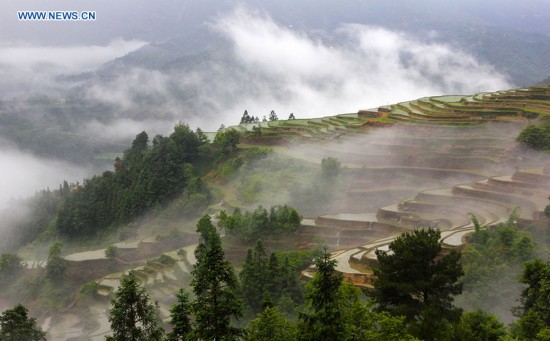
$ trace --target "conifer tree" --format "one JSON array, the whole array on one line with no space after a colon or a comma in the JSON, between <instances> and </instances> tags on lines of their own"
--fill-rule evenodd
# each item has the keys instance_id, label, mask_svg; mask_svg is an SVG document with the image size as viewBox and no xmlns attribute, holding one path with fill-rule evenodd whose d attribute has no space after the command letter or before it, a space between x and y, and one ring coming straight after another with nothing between
<instances>
[{"instance_id":1,"label":"conifer tree","mask_svg":"<svg viewBox=\"0 0 550 341\"><path fill-rule=\"evenodd\" d=\"M151 303L145 289L140 287L137 279L134 274L130 272L130 274L122 278L120 286L115 294L115 299L111 301L112 307L109 311L109 320L113 334L105 338L109 341L121 341L125 340L140 341L149 341L162 340L165 331L160 327L160 314L157 302Z\"/></svg>"},{"instance_id":2,"label":"conifer tree","mask_svg":"<svg viewBox=\"0 0 550 341\"><path fill-rule=\"evenodd\" d=\"M196 299L191 306L195 317L194 332L194 338L204 340L233 340L238 338L241 333L240 329L231 326L231 319L242 317L242 311L241 302L236 298L237 278L231 265L224 257L220 236L211 222L210 217L206 214L197 222L197 231L200 235L200 242L196 249L195 254L197 261L192 272L193 279L191 283Z\"/></svg>"},{"instance_id":3,"label":"conifer tree","mask_svg":"<svg viewBox=\"0 0 550 341\"><path fill-rule=\"evenodd\" d=\"M189 316L191 312L191 306L189 301L188 294L182 287L176 295L177 303L172 306L170 310L171 319L170 324L172 327L172 332L168 333L167 338L168 341L182 341L187 340L190 335L192 330Z\"/></svg>"},{"instance_id":4,"label":"conifer tree","mask_svg":"<svg viewBox=\"0 0 550 341\"><path fill-rule=\"evenodd\" d=\"M317 271L312 280L307 287L306 298L309 302L310 313L303 313L300 315L299 332L299 340L318 340L320 341L339 340L344 339L345 333L344 323L339 305L340 289L343 274L335 272L336 260L330 259L330 254L325 247L323 254L315 260L315 264Z\"/></svg>"}]
</instances>

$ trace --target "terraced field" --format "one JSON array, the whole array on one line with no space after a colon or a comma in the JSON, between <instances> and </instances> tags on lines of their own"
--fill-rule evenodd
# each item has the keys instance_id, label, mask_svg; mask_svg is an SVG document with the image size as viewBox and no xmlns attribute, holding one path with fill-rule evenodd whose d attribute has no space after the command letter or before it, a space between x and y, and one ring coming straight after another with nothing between
<instances>
[{"instance_id":1,"label":"terraced field","mask_svg":"<svg viewBox=\"0 0 550 341\"><path fill-rule=\"evenodd\" d=\"M416 228L431 226L442 230L442 240L445 246L451 248L461 248L465 236L474 231L468 213L474 213L483 225L495 224L506 219L514 209L519 208L519 218L527 220L538 218L547 204L550 190L550 174L545 166L550 160L546 153L536 155L520 148L514 140L520 130L534 117L550 114L550 87L535 87L473 96L447 96L426 98L372 110L360 111L352 125L311 148L307 144L292 149L298 159L302 155L319 160L327 155L337 157L345 165L354 171L355 179L346 191L347 203L338 206L339 211L305 220L302 233L321 235L333 248L340 249L332 254L339 261L338 268L350 280L361 286L370 286L372 282L372 267L376 261L375 249L387 249L388 244L401 233ZM373 122L383 123L384 129L371 129L377 125ZM315 269L304 270L304 276L311 276ZM390 128L387 123L394 121Z\"/></svg>"},{"instance_id":2,"label":"terraced field","mask_svg":"<svg viewBox=\"0 0 550 341\"><path fill-rule=\"evenodd\" d=\"M244 133L246 144L273 145L275 153L313 164L320 164L322 159L329 156L339 158L349 179L329 209L324 208L304 218L297 236L291 236L296 244L307 246L320 238L335 250L332 257L338 260L338 269L349 280L360 286L372 286L372 267L376 261L375 249L387 249L389 243L402 233L420 227L432 226L441 229L443 243L449 248L461 248L464 238L474 229L467 213L474 213L482 224L489 225L502 221L517 207L521 207L520 218L527 220L538 218L547 203L550 189L550 174L544 166L550 163L550 154L529 152L519 147L514 140L521 129L533 118L550 115L550 86L464 96L440 96L329 117L245 124L233 127ZM107 299L118 287L121 274L131 269L148 287L154 299L160 300L163 318L167 318L171 299L184 280L189 280L197 236L192 234L182 243L176 245L151 238L117 244L121 254L114 260L105 259L104 249L66 256L70 270L81 280L97 282L97 295L104 302L95 304L91 310L90 325L84 336L94 340L103 338L108 330ZM60 340L72 337L72 324L85 322L73 316L64 316L50 326L50 319L44 322L43 328ZM217 189L225 195L221 203L225 209L244 206L236 195L228 193L229 183ZM170 266L150 259L164 254L176 261ZM236 250L226 250L226 255L238 255L243 258L246 247ZM29 268L44 267L44 261L27 262ZM315 269L309 268L303 274L310 277Z\"/></svg>"},{"instance_id":3,"label":"terraced field","mask_svg":"<svg viewBox=\"0 0 550 341\"><path fill-rule=\"evenodd\" d=\"M304 219L300 233L304 237L318 236L336 250L332 256L339 261L338 270L358 285L371 286L371 269L376 259L374 250L386 247L399 233L421 227L438 227L442 232L442 241L448 247L461 247L465 236L474 231L468 213L474 213L482 224L491 225L507 219L511 212L519 207L519 219L531 220L540 216L547 203L550 189L550 174L541 171L550 160L547 154L530 152L517 145L515 139L521 129L533 118L550 115L550 86L479 94L472 96L444 96L425 98L375 109L361 110L357 113L317 119L270 122L262 126L262 133L283 146L276 151L306 162L319 163L323 157L337 157L352 175L352 179L343 191L340 202L335 203L330 211ZM242 131L251 130L253 125L239 126ZM304 276L310 276L314 269L304 271Z\"/></svg>"}]
</instances>

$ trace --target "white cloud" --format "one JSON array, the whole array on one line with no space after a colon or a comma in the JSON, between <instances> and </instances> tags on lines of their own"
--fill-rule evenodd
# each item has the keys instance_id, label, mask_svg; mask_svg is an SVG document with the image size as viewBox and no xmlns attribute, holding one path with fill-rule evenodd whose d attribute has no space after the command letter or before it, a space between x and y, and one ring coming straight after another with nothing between
<instances>
[{"instance_id":1,"label":"white cloud","mask_svg":"<svg viewBox=\"0 0 550 341\"><path fill-rule=\"evenodd\" d=\"M0 47L0 64L5 64L20 69L38 72L45 69L58 68L67 72L80 72L93 69L106 62L122 56L143 46L146 42L134 40L129 41L118 39L105 46L76 46L58 47L12 44L3 43Z\"/></svg>"},{"instance_id":2,"label":"white cloud","mask_svg":"<svg viewBox=\"0 0 550 341\"><path fill-rule=\"evenodd\" d=\"M508 88L512 86L503 75L498 73L489 65L478 62L470 55L446 45L419 41L402 33L381 28L355 24L343 25L335 34L339 39L337 44L330 44L278 24L265 14L260 14L241 8L211 25L232 42L235 57L245 70L252 69L250 80L259 89L270 90L249 96L245 93L234 94L239 98L231 110L249 107L259 107L268 112L269 108L278 108L284 113L295 112L301 117L308 117L354 111L366 107L371 107L440 94L464 94ZM282 93L284 99L279 98Z\"/></svg>"},{"instance_id":3,"label":"white cloud","mask_svg":"<svg viewBox=\"0 0 550 341\"><path fill-rule=\"evenodd\" d=\"M85 176L89 175L92 170L82 165L78 166L68 162L38 157L30 153L12 148L2 148L0 151L0 183L0 209L5 207L7 202L11 199L25 198L46 187L53 189L57 188L65 180L72 182L81 181Z\"/></svg>"}]
</instances>

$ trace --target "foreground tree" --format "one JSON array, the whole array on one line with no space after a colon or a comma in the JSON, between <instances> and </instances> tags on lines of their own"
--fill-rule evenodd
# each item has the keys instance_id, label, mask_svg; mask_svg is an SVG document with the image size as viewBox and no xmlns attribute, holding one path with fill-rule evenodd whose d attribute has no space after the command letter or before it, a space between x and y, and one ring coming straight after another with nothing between
<instances>
[{"instance_id":1,"label":"foreground tree","mask_svg":"<svg viewBox=\"0 0 550 341\"><path fill-rule=\"evenodd\" d=\"M112 307L109 311L109 319L113 336L106 337L107 340L114 341L133 340L131 341L161 340L164 334L164 330L160 326L161 321L158 303L151 303L145 289L140 287L137 279L134 274L130 272L130 274L122 278L120 286L115 294L115 299L111 301Z\"/></svg>"},{"instance_id":2,"label":"foreground tree","mask_svg":"<svg viewBox=\"0 0 550 341\"><path fill-rule=\"evenodd\" d=\"M547 332L550 327L550 263L537 259L525 263L522 276L519 281L527 285L521 295L521 305L518 310L518 314L520 318L514 328L514 334L521 339L534 339L541 332Z\"/></svg>"},{"instance_id":3,"label":"foreground tree","mask_svg":"<svg viewBox=\"0 0 550 341\"><path fill-rule=\"evenodd\" d=\"M317 271L312 280L307 287L306 298L309 302L309 307L310 313L302 313L300 317L299 332L299 340L341 340L344 336L344 323L339 305L339 301L340 295L339 290L343 278L341 273L335 272L335 268L337 261L330 259L330 254L325 247L323 255L315 260L315 264Z\"/></svg>"},{"instance_id":4,"label":"foreground tree","mask_svg":"<svg viewBox=\"0 0 550 341\"><path fill-rule=\"evenodd\" d=\"M231 326L231 319L242 317L242 309L241 302L236 298L237 279L231 264L225 259L220 237L212 223L209 216L205 215L197 222L197 231L200 235L200 241L195 251L196 263L192 272L193 279L191 283L196 299L192 305L192 310L195 316L194 337L203 340L237 340L241 333L239 328Z\"/></svg>"},{"instance_id":5,"label":"foreground tree","mask_svg":"<svg viewBox=\"0 0 550 341\"><path fill-rule=\"evenodd\" d=\"M173 305L170 311L171 319L170 324L172 327L172 332L168 333L167 338L168 341L182 341L187 340L190 335L192 330L191 323L189 318L191 311L191 306L189 302L188 294L182 287L176 295L177 303Z\"/></svg>"},{"instance_id":6,"label":"foreground tree","mask_svg":"<svg viewBox=\"0 0 550 341\"><path fill-rule=\"evenodd\" d=\"M249 327L245 330L244 339L246 341L280 341L295 340L297 336L297 332L296 325L281 315L277 307L268 306L257 318L251 321Z\"/></svg>"},{"instance_id":7,"label":"foreground tree","mask_svg":"<svg viewBox=\"0 0 550 341\"><path fill-rule=\"evenodd\" d=\"M19 304L12 309L5 310L0 317L0 340L4 341L37 341L46 340L46 333L41 331L41 330L36 324L36 320L28 316L28 310L23 305Z\"/></svg>"},{"instance_id":8,"label":"foreground tree","mask_svg":"<svg viewBox=\"0 0 550 341\"><path fill-rule=\"evenodd\" d=\"M460 310L453 306L453 297L462 292L462 284L457 281L463 274L460 258L460 254L454 251L443 252L440 240L440 231L432 229L423 229L404 234L393 241L389 246L389 251L376 250L379 266L375 273L377 277L374 283L375 295L381 309L389 312L395 316L401 315L406 317L413 334L424 339L432 339L446 332L452 322L456 322L460 316Z\"/></svg>"},{"instance_id":9,"label":"foreground tree","mask_svg":"<svg viewBox=\"0 0 550 341\"><path fill-rule=\"evenodd\" d=\"M488 314L479 309L475 311L463 314L458 325L453 339L463 341L475 340L496 341L507 334L504 326L494 315Z\"/></svg>"}]
</instances>

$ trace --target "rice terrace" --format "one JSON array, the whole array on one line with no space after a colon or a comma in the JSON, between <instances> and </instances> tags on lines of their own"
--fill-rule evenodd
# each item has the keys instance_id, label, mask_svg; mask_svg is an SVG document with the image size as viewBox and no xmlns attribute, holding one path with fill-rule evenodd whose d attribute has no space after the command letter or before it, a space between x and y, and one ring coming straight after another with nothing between
<instances>
[{"instance_id":1,"label":"rice terrace","mask_svg":"<svg viewBox=\"0 0 550 341\"><path fill-rule=\"evenodd\" d=\"M274 233L260 237L266 249L274 251L311 250L325 244L330 250L330 259L337 261L335 270L343 274L344 280L368 291L372 289L377 265L377 250L388 251L388 245L403 233L429 227L439 229L444 250L462 250L476 229L490 229L511 219L524 224L534 223L543 226L548 223L545 212L550 191L550 159L547 153L529 149L515 140L524 127L535 123L544 124L550 117L550 86L535 86L527 88L464 96L436 96L365 110L314 119L294 119L242 124L224 128L220 132L237 131L241 136L240 144L233 146L235 152L215 169L206 167L201 181L211 189L211 201L202 206L222 231L226 258L239 267L257 238L250 231L240 235L230 228L224 215L249 211L260 212L265 207L289 203L302 214L299 226L292 232ZM61 340L83 337L100 340L109 332L108 303L121 284L121 275L132 273L148 289L153 299L158 300L162 319L168 321L175 291L191 279L199 236L194 230L196 218L181 213L186 204L184 196L144 217L132 222L115 237L98 238L97 249L83 250L78 241L65 243L70 251L63 256L66 265L67 293L61 302L54 304L35 299L37 305L50 305L55 314L41 316L41 325L50 337ZM20 252L26 263L27 277L48 267L44 254L30 246ZM311 281L317 270L306 257L301 277ZM82 192L82 185L72 185L67 191ZM217 133L206 133L212 141ZM278 205L275 212L288 209ZM2 296L3 301L10 302L10 296Z\"/></svg>"}]
</instances>

